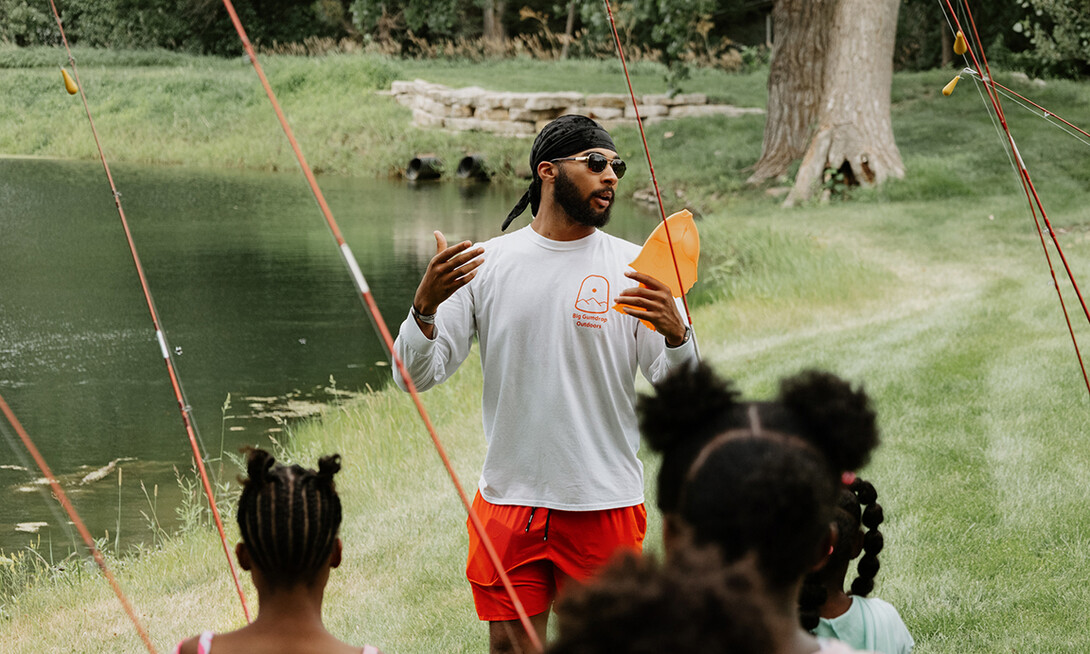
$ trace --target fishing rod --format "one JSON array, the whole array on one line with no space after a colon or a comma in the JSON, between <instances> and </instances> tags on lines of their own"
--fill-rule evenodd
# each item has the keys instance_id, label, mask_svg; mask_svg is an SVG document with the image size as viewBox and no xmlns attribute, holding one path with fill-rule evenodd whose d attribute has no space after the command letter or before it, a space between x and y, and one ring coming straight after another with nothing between
<instances>
[{"instance_id":1,"label":"fishing rod","mask_svg":"<svg viewBox=\"0 0 1090 654\"><path fill-rule=\"evenodd\" d=\"M14 430L46 479L58 501L71 520L91 554L95 562L107 580L144 644L150 654L157 654L146 629L136 615L132 605L123 592L116 578L107 565L104 557L94 541L89 531L34 443L5 400L0 395L0 410Z\"/></svg>"},{"instance_id":2,"label":"fishing rod","mask_svg":"<svg viewBox=\"0 0 1090 654\"><path fill-rule=\"evenodd\" d=\"M394 348L393 338L382 316L368 284L323 195L265 74L246 32L230 0L222 0L246 52L273 108L341 254L374 328L405 382L406 387L435 447L457 491L470 520L485 547L488 556L513 604L532 645L539 653L545 649L504 569L495 548L459 479L409 373Z\"/></svg>"},{"instance_id":3,"label":"fishing rod","mask_svg":"<svg viewBox=\"0 0 1090 654\"><path fill-rule=\"evenodd\" d=\"M102 165L109 183L131 255L133 260L172 387L193 454L219 535L226 560L247 622L250 622L250 613L234 563L232 552L227 543L225 532L201 451L197 441L198 437L191 406L185 397L151 291L122 205L121 198L105 156L79 74L59 13L53 0L49 0L75 79L75 83L82 100Z\"/></svg>"},{"instance_id":4,"label":"fishing rod","mask_svg":"<svg viewBox=\"0 0 1090 654\"><path fill-rule=\"evenodd\" d=\"M981 81L1000 125L1007 138L1016 168L1029 206L1060 302L1088 393L1090 393L1090 381L1077 339L1044 235L1047 230L1081 306L1086 319L1090 324L1090 312L1063 250L1006 120L998 92L968 0L963 0L965 15L972 29L971 34L976 47L968 43L965 52L971 59L973 66ZM966 38L966 33L950 0L944 0L949 11L948 20L953 19L959 37ZM980 53L979 60L976 51Z\"/></svg>"},{"instance_id":5,"label":"fishing rod","mask_svg":"<svg viewBox=\"0 0 1090 654\"><path fill-rule=\"evenodd\" d=\"M661 220L666 235L668 248L670 252L679 289L689 329L693 330L693 322L677 257L667 217L642 120L630 76L612 9L610 0L604 0L607 13L618 54L626 80L637 124L643 145L658 206L660 210ZM695 338L693 343L697 358L700 359L699 350Z\"/></svg>"}]
</instances>

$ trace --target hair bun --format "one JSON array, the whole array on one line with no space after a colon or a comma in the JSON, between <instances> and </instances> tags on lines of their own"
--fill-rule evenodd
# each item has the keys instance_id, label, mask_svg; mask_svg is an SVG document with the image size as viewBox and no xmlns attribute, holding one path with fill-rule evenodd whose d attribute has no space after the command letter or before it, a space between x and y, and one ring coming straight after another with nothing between
<instances>
[{"instance_id":1,"label":"hair bun","mask_svg":"<svg viewBox=\"0 0 1090 654\"><path fill-rule=\"evenodd\" d=\"M276 462L272 454L260 448L247 448L248 455L247 472L249 479L256 482L263 483L267 481L269 477L269 471Z\"/></svg>"},{"instance_id":2,"label":"hair bun","mask_svg":"<svg viewBox=\"0 0 1090 654\"><path fill-rule=\"evenodd\" d=\"M332 482L333 475L341 470L340 454L332 454L320 458L318 462L318 471L317 475L319 479L328 482Z\"/></svg>"},{"instance_id":3,"label":"hair bun","mask_svg":"<svg viewBox=\"0 0 1090 654\"><path fill-rule=\"evenodd\" d=\"M722 379L706 363L702 362L694 366L687 366L673 373L655 387L655 395L640 395L638 402L638 413L640 417L640 429L652 449L659 452L665 452L694 437L704 437L718 432L727 427L731 408L736 404L739 394L730 381Z\"/></svg>"},{"instance_id":4,"label":"hair bun","mask_svg":"<svg viewBox=\"0 0 1090 654\"><path fill-rule=\"evenodd\" d=\"M807 438L825 454L838 473L862 467L869 459L870 453L879 444L876 417L868 396L862 389L853 390L850 384L832 373L814 370L808 370L781 382L780 401L799 418L802 424L807 425Z\"/></svg>"}]
</instances>

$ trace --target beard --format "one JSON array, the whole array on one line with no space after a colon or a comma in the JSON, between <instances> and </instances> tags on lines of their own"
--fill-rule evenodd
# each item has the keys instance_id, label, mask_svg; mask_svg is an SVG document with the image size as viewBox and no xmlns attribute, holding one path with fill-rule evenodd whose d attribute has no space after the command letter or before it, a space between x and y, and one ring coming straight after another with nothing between
<instances>
[{"instance_id":1,"label":"beard","mask_svg":"<svg viewBox=\"0 0 1090 654\"><path fill-rule=\"evenodd\" d=\"M573 221L581 225L599 228L604 226L610 221L613 195L612 191L602 190L596 191L588 197L581 197L576 186L561 167L558 173L554 187L554 199ZM604 209L597 209L592 203L592 199L596 197L608 197L611 204Z\"/></svg>"}]
</instances>

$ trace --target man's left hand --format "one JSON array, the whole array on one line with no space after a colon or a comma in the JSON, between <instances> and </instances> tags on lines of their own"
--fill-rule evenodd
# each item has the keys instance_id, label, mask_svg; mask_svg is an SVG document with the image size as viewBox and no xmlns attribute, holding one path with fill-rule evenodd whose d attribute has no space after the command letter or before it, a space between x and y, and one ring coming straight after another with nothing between
<instances>
[{"instance_id":1,"label":"man's left hand","mask_svg":"<svg viewBox=\"0 0 1090 654\"><path fill-rule=\"evenodd\" d=\"M624 313L648 322L664 337L668 346L675 347L681 345L684 341L687 328L678 310L669 286L646 274L629 270L625 275L643 285L623 290L615 301L622 306Z\"/></svg>"}]
</instances>

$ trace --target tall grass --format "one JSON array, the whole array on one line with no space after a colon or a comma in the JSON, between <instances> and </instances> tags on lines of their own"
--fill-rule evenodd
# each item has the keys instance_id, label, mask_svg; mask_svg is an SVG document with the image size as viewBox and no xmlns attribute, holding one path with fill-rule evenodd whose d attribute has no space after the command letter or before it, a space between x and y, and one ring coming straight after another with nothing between
<instances>
[{"instance_id":1,"label":"tall grass","mask_svg":"<svg viewBox=\"0 0 1090 654\"><path fill-rule=\"evenodd\" d=\"M940 96L946 73L915 73L894 78L894 127L909 176L872 191L854 191L852 200L780 210L777 199L741 184L760 149L760 119L704 119L655 124L647 130L668 203L698 208L705 255L693 313L703 355L752 397L769 397L781 377L810 365L830 369L865 385L879 412L884 441L864 475L876 483L888 520L877 593L900 609L923 654L1010 651L1081 653L1090 639L1087 621L1090 525L1090 449L1084 447L1090 406L1024 198L972 86L963 82L953 97ZM339 637L396 652L480 652L486 647L485 628L477 623L463 572L466 540L463 510L408 399L394 389L332 406L321 420L293 426L280 454L311 466L319 453L340 452L346 467L337 480L345 501L345 564L331 576L326 621ZM531 85L516 70L540 74L542 87L568 82L580 91L597 90L609 71L599 62L551 67L525 62L472 65L397 61L343 55L313 60L271 58L269 68L316 168L353 174L383 174L406 148L480 148L513 167L526 157L527 143L474 134L454 135L407 128L408 112L372 92L392 75L515 88ZM104 120L129 160L268 167L285 165L273 124L241 61L201 60L182 70L91 68ZM202 629L228 630L242 623L213 530L195 513L189 528L137 558L118 560L122 581L162 649ZM139 651L139 645L96 574L51 581L29 569L0 621L6 652ZM1018 140L1078 276L1090 271L1085 150L1041 121L1008 107ZM51 138L42 114L71 112L54 71L0 70L0 91L16 99L0 107L0 150L82 157L87 151ZM453 379L423 396L464 485L472 490L482 461L479 360L472 356ZM1062 116L1076 116L1090 97L1087 86L1053 81L1042 87L1003 78ZM702 92L749 97L763 84L760 77L707 75ZM635 162L641 147L635 129L616 129L617 145ZM147 148L123 131L152 136L144 121L163 133ZM651 506L649 549L658 549L658 516ZM647 174L634 165L626 188L640 187ZM650 88L657 73L638 70L637 88ZM74 135L83 129L74 117L57 123ZM239 134L224 136L217 125L237 123ZM357 76L367 80L359 93L345 93ZM1084 341L1090 328L1079 318L1076 331ZM648 457L648 482L657 462ZM1064 283L1069 306L1078 306Z\"/></svg>"}]
</instances>

